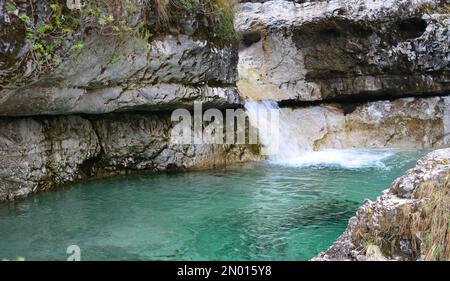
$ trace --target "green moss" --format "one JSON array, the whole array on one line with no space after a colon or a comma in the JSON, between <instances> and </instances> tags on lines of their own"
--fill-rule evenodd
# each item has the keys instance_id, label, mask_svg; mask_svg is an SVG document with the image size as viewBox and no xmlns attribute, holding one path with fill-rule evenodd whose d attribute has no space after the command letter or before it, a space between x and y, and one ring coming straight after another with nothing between
<instances>
[{"instance_id":1,"label":"green moss","mask_svg":"<svg viewBox=\"0 0 450 281\"><path fill-rule=\"evenodd\" d=\"M177 19L184 18L193 15L201 15L207 20L208 25L204 31L210 38L220 42L226 42L238 40L240 38L234 29L234 19L235 15L234 10L235 0L153 0L154 4L150 6L157 18L162 29L176 23Z\"/></svg>"},{"instance_id":2,"label":"green moss","mask_svg":"<svg viewBox=\"0 0 450 281\"><path fill-rule=\"evenodd\" d=\"M15 5L12 3L8 3L7 6L7 10L9 14L13 14L17 9Z\"/></svg>"},{"instance_id":3,"label":"green moss","mask_svg":"<svg viewBox=\"0 0 450 281\"><path fill-rule=\"evenodd\" d=\"M195 15L203 16L208 23L203 30L206 34L206 39L221 42L226 42L239 39L234 30L234 1L222 0L153 0L142 3L137 0L85 0L83 6L70 9L66 5L66 0L53 0L48 2L49 15L44 16L40 15L40 19L32 12L37 10L32 6L28 11L29 14L23 13L17 15L18 11L13 0L6 0L6 7L11 16L15 16L26 25L26 39L31 43L31 56L36 63L40 71L54 68L73 52L78 52L84 48L83 40L89 34L94 33L104 36L115 36L119 38L119 42L124 41L131 36L147 39L159 33L172 32L170 25L176 25L178 20ZM147 23L147 15L155 15L158 19L159 25L153 26ZM136 21L137 11L143 18Z\"/></svg>"}]
</instances>

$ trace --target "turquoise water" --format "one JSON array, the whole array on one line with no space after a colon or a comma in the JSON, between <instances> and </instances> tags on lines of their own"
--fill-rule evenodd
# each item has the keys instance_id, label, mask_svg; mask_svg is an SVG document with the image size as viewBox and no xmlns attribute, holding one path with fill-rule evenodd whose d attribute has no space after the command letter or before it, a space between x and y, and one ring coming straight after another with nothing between
<instances>
[{"instance_id":1,"label":"turquoise water","mask_svg":"<svg viewBox=\"0 0 450 281\"><path fill-rule=\"evenodd\" d=\"M324 250L343 232L349 219L366 198L375 199L381 191L389 187L392 181L414 165L425 152L402 150L375 150L371 151L352 151L344 155L338 154L340 161L331 161L337 153L329 151L329 157L320 156L314 161L301 161L287 165L267 162L253 163L212 171L153 175L137 175L92 181L61 188L56 191L38 194L17 202L0 204L0 259L21 256L29 260L65 260L68 256L65 251L69 245L78 245L81 249L81 260L307 260Z\"/></svg>"}]
</instances>

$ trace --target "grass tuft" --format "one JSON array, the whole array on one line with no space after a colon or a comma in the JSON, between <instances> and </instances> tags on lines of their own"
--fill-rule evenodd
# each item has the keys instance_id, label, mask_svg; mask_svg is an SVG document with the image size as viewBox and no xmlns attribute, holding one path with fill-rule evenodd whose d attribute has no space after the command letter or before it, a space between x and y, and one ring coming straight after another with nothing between
<instances>
[{"instance_id":1,"label":"grass tuft","mask_svg":"<svg viewBox=\"0 0 450 281\"><path fill-rule=\"evenodd\" d=\"M425 260L434 261L446 261L450 260L450 241L449 232L450 226L449 222L450 214L450 186L449 177L446 177L444 181L438 184L433 182L423 183L416 193L416 199L422 199L426 201L420 213L415 214L412 219L412 227L415 233L416 233L420 236L424 246L424 249L422 249Z\"/></svg>"}]
</instances>

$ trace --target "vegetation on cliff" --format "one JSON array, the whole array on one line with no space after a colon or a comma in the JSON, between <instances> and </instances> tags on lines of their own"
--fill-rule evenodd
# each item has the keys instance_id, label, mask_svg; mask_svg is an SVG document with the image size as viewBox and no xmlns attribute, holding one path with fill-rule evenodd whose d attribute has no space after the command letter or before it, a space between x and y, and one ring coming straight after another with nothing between
<instances>
[{"instance_id":1,"label":"vegetation on cliff","mask_svg":"<svg viewBox=\"0 0 450 281\"><path fill-rule=\"evenodd\" d=\"M162 33L178 33L180 22L198 26L195 32L200 34L191 34L205 37L212 42L223 43L237 39L233 26L234 14L233 9L234 1L218 0L152 0L148 1L134 0L59 0L31 1L26 6L15 0L7 0L2 8L8 15L10 23L17 23L26 33L26 38L30 46L30 55L40 71L52 68L60 64L62 60L74 52L80 51L84 46L83 39L92 34L97 34L103 36L114 36L123 41L130 36L137 36L148 40Z\"/></svg>"},{"instance_id":2,"label":"vegetation on cliff","mask_svg":"<svg viewBox=\"0 0 450 281\"><path fill-rule=\"evenodd\" d=\"M398 210L394 220L387 215L382 216L379 222L379 230L364 234L360 228L356 233L355 237L358 244L362 240L366 240L366 255L373 249L381 249L380 253L388 257L399 255L398 249L405 249L402 254L418 259L430 261L443 261L450 260L449 220L450 214L450 183L448 177L444 177L441 181L428 181L421 184L414 194L414 200L422 203L417 205L403 204ZM368 219L372 219L373 213L367 212ZM407 247L405 241L410 241Z\"/></svg>"},{"instance_id":3,"label":"vegetation on cliff","mask_svg":"<svg viewBox=\"0 0 450 281\"><path fill-rule=\"evenodd\" d=\"M450 225L450 169L449 165L450 155L450 149L436 150L417 162L417 166L395 181L392 186L373 202L368 200L358 210L355 217L351 218L348 227L342 236L325 252L319 255L315 260L408 260L431 261L445 261L450 260L450 239L449 235Z\"/></svg>"},{"instance_id":4,"label":"vegetation on cliff","mask_svg":"<svg viewBox=\"0 0 450 281\"><path fill-rule=\"evenodd\" d=\"M422 185L418 190L416 194L416 199L423 200L426 202L420 212L413 214L412 219L412 229L414 233L421 235L425 246L423 250L424 258L426 260L439 260L446 261L450 260L450 238L449 236L450 224L449 220L450 216L450 182L448 176L441 183L437 184L438 183L429 182Z\"/></svg>"}]
</instances>

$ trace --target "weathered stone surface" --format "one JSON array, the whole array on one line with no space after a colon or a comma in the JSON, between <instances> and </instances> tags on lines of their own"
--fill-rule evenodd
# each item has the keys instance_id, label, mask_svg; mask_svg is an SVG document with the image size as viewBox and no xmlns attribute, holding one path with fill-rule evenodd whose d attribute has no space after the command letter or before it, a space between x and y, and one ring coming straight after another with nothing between
<instances>
[{"instance_id":1,"label":"weathered stone surface","mask_svg":"<svg viewBox=\"0 0 450 281\"><path fill-rule=\"evenodd\" d=\"M240 52L239 71L240 80L238 84L243 96L255 100L268 99L282 101L350 100L355 97L364 100L391 97L421 96L448 93L450 86L449 64L450 56L448 44L450 20L449 15L436 13L438 7L448 7L445 1L429 0L408 1L356 0L348 1L336 0L296 3L292 1L275 0L262 3L243 3L238 6L235 27L243 36Z\"/></svg>"},{"instance_id":2,"label":"weathered stone surface","mask_svg":"<svg viewBox=\"0 0 450 281\"><path fill-rule=\"evenodd\" d=\"M212 168L256 159L247 146L207 145L175 145L170 140L172 125L169 114L114 114L95 117L65 116L36 118L0 119L0 201L18 198L36 192L49 189L58 185L72 182L89 177L112 175L144 170L149 171L180 170Z\"/></svg>"},{"instance_id":3,"label":"weathered stone surface","mask_svg":"<svg viewBox=\"0 0 450 281\"><path fill-rule=\"evenodd\" d=\"M429 214L431 210L425 211L425 207L431 199L430 193L442 192L447 197L449 190L448 179L450 172L450 149L442 149L431 153L418 162L416 167L410 170L403 176L397 179L389 189L385 191L375 202L367 200L361 208L357 211L356 216L350 219L348 227L342 236L326 251L312 260L358 260L362 261L371 260L417 260L430 259L425 256L426 247L424 243L426 238L431 233L420 233L420 226L415 225L414 219ZM437 205L444 210L439 210L447 219L444 231L448 228L448 217L450 211L447 206ZM383 237L390 237L388 243L383 243ZM448 203L448 197L438 199L443 200ZM436 188L427 192L426 188ZM426 193L425 197L419 193ZM438 227L436 220L434 227Z\"/></svg>"},{"instance_id":4,"label":"weathered stone surface","mask_svg":"<svg viewBox=\"0 0 450 281\"><path fill-rule=\"evenodd\" d=\"M210 145L206 144L198 145L182 145L173 143L170 138L172 126L170 115L158 113L150 115L146 114L132 114L108 115L93 119L92 121L99 137L102 150L102 155L99 165L101 172L128 170L146 170L161 171L169 169L177 169L175 170L210 168L225 166L230 163L243 162L254 159L246 146Z\"/></svg>"},{"instance_id":5,"label":"weathered stone surface","mask_svg":"<svg viewBox=\"0 0 450 281\"><path fill-rule=\"evenodd\" d=\"M408 98L396 100L391 102L385 101L371 102L361 107L356 108L356 110L346 116L346 144L351 146L372 147L417 147L421 148L442 147L447 147L450 143L449 133L450 125L450 97L436 97L434 98Z\"/></svg>"},{"instance_id":6,"label":"weathered stone surface","mask_svg":"<svg viewBox=\"0 0 450 281\"><path fill-rule=\"evenodd\" d=\"M18 15L28 15L32 28L38 30L51 11L47 1L21 1L14 3L17 10L13 13L7 10L7 2L0 0L0 116L25 116L75 114L79 113L100 114L122 111L147 111L168 110L180 107L192 107L193 101L203 101L205 106L224 108L240 106L241 100L236 86L238 54L236 44L230 43L218 44L210 33L211 23L194 12L189 15L171 19L171 27L166 30L155 22L154 9L146 9L147 1L134 1L135 8L127 23L134 30L115 36L109 36L91 30L83 32L83 36L79 36L80 30L73 31L76 35L65 38L65 43L51 54L62 62L56 65L41 67L33 54L32 48L34 43L27 39L27 25ZM138 24L145 26L152 35L148 38L137 34ZM83 46L82 51L69 51L75 40L82 40Z\"/></svg>"},{"instance_id":7,"label":"weathered stone surface","mask_svg":"<svg viewBox=\"0 0 450 281\"><path fill-rule=\"evenodd\" d=\"M82 167L85 162L98 154L100 150L97 137L89 121L77 116L49 118L40 120L28 118L22 119L0 119L0 200L13 199L40 190L44 190L53 186L74 181L83 177Z\"/></svg>"},{"instance_id":8,"label":"weathered stone surface","mask_svg":"<svg viewBox=\"0 0 450 281\"><path fill-rule=\"evenodd\" d=\"M282 108L280 116L283 127L283 132L281 132L283 138L282 142L289 142L289 144L303 150L310 150L326 148L341 148L344 146L343 142L344 138L345 122L345 117L343 112L337 105L328 105L326 106L315 106L299 108ZM326 143L322 140L326 139Z\"/></svg>"},{"instance_id":9,"label":"weathered stone surface","mask_svg":"<svg viewBox=\"0 0 450 281\"><path fill-rule=\"evenodd\" d=\"M195 102L203 102L203 108L213 107L222 109L242 106L242 101L236 86L238 54L236 44L222 42L218 44L210 33L209 20L194 13L172 20L167 30L156 29L154 10L144 9L144 1L136 1L137 9L131 17L130 27L142 23L152 32L148 39L134 33L117 36L106 36L92 30L84 33L82 50L75 52L68 51L75 38L66 38L67 42L53 54L62 61L59 65L40 71L36 60L31 54L32 42L26 40L27 26L18 16L35 14L29 19L37 30L51 11L46 1L16 1L14 14L6 10L8 6L4 0L0 1L0 200L11 199L91 176L111 175L133 171L154 171L211 168L250 159L252 154L244 146L210 145L175 145L169 140L172 127L169 111L179 108L192 108ZM133 111L142 112L130 114L122 113Z\"/></svg>"},{"instance_id":10,"label":"weathered stone surface","mask_svg":"<svg viewBox=\"0 0 450 281\"><path fill-rule=\"evenodd\" d=\"M237 54L233 46L228 46L218 49L206 41L195 40L188 36L183 35L173 36L168 34L165 38L152 41L148 46L143 40L135 38L120 45L116 40L93 37L82 52L61 65L51 74L37 81L18 87L10 85L0 91L0 116L28 116L85 113L98 114L121 111L147 111L166 110L182 107L192 107L194 101L203 101L205 106L214 106L219 108L236 107L242 103L235 85Z\"/></svg>"},{"instance_id":11,"label":"weathered stone surface","mask_svg":"<svg viewBox=\"0 0 450 281\"><path fill-rule=\"evenodd\" d=\"M450 125L450 97L434 97L432 98L406 98L389 101L380 101L355 104L332 105L295 108L282 108L282 114L283 122L291 125L288 139L291 144L295 143L300 147L307 149L346 148L381 148L385 147L418 148L447 147L450 143L449 133Z\"/></svg>"}]
</instances>

